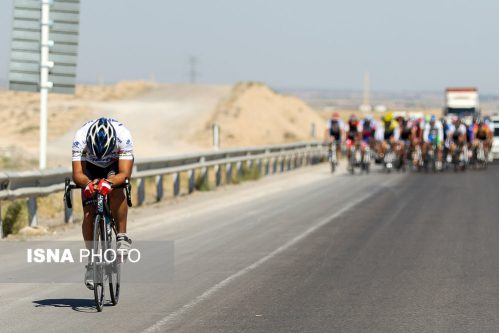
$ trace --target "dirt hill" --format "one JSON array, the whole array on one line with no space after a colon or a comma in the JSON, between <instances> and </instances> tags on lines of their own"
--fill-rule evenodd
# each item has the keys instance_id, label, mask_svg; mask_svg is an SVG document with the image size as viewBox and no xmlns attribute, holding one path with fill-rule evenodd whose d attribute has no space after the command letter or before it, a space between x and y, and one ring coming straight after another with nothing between
<instances>
[{"instance_id":1,"label":"dirt hill","mask_svg":"<svg viewBox=\"0 0 499 333\"><path fill-rule=\"evenodd\" d=\"M234 86L228 96L219 102L210 120L206 124L202 132L191 138L192 141L204 145L211 142L211 127L213 123L219 124L221 129L221 147L249 146L293 142L311 139L311 125L315 124L317 133L320 137L324 130L325 121L313 110L301 100L292 96L285 96L272 91L267 85L256 83L241 83Z\"/></svg>"}]
</instances>

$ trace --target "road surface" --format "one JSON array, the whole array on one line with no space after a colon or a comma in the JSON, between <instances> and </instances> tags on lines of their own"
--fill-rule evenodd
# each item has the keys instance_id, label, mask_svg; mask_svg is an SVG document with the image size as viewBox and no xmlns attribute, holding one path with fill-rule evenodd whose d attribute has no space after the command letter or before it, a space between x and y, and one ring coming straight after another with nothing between
<instances>
[{"instance_id":1,"label":"road surface","mask_svg":"<svg viewBox=\"0 0 499 333\"><path fill-rule=\"evenodd\" d=\"M41 332L396 332L497 332L499 328L499 203L499 166L492 166L486 171L440 174L381 174L375 172L368 176L330 175L325 164L206 194L200 194L173 204L165 204L133 210L129 230L136 239L171 240L175 241L175 272L172 280L164 284L125 285L118 307L106 306L102 313L96 313L93 307L93 295L81 284L0 284L0 320L3 332L24 332L35 329ZM76 231L65 238L77 237Z\"/></svg>"}]
</instances>

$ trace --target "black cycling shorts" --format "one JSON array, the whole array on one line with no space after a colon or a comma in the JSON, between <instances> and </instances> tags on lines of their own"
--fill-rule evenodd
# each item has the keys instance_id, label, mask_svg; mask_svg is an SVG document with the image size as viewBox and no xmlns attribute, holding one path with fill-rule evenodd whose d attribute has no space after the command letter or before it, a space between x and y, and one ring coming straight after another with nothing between
<instances>
[{"instance_id":1,"label":"black cycling shorts","mask_svg":"<svg viewBox=\"0 0 499 333\"><path fill-rule=\"evenodd\" d=\"M330 132L330 136L334 138L336 141L340 141L341 137L341 133L338 131L339 132L331 131Z\"/></svg>"},{"instance_id":2,"label":"black cycling shorts","mask_svg":"<svg viewBox=\"0 0 499 333\"><path fill-rule=\"evenodd\" d=\"M108 178L113 175L116 175L119 171L118 160L109 166L104 168L100 167L88 162L85 163L85 168L84 172L87 177L91 180L106 178ZM82 203L84 207L90 205L96 204L96 198L85 198L83 192L84 191L82 188Z\"/></svg>"},{"instance_id":3,"label":"black cycling shorts","mask_svg":"<svg viewBox=\"0 0 499 333\"><path fill-rule=\"evenodd\" d=\"M394 136L394 131L385 131L384 134L384 139L385 141L389 141L392 136Z\"/></svg>"}]
</instances>

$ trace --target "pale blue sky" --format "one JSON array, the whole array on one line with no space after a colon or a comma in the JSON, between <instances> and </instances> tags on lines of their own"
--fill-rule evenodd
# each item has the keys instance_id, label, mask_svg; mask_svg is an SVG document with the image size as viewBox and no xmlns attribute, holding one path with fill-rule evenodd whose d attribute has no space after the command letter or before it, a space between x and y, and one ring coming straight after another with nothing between
<instances>
[{"instance_id":1,"label":"pale blue sky","mask_svg":"<svg viewBox=\"0 0 499 333\"><path fill-rule=\"evenodd\" d=\"M497 42L499 30L499 1L487 0L301 0L254 0L250 1L230 0L82 0L81 27L78 82L95 82L100 75L107 82L118 80L148 78L153 72L157 80L165 82L188 82L188 55L199 57L200 83L231 83L242 80L257 80L282 88L304 88L361 89L364 70L370 71L372 90L439 90L452 85L473 85L488 93L499 93L499 46ZM5 81L8 65L12 0L0 0L0 81Z\"/></svg>"}]
</instances>

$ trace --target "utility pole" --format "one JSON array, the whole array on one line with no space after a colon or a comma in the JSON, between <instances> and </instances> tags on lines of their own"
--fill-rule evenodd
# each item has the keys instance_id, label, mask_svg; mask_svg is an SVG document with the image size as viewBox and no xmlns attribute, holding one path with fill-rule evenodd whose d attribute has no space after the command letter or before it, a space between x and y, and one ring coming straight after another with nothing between
<instances>
[{"instance_id":1,"label":"utility pole","mask_svg":"<svg viewBox=\"0 0 499 333\"><path fill-rule=\"evenodd\" d=\"M189 59L189 73L190 83L192 84L196 84L198 76L198 71L197 69L198 61L197 57L193 56L190 56Z\"/></svg>"},{"instance_id":2,"label":"utility pole","mask_svg":"<svg viewBox=\"0 0 499 333\"><path fill-rule=\"evenodd\" d=\"M47 122L48 104L48 92L51 87L52 89L52 83L48 81L49 69L55 65L49 61L49 48L54 44L49 40L50 10L50 0L42 0L41 5L42 5L41 16L41 45L40 80L40 135L39 168L44 169L46 168L47 148L47 130L48 126Z\"/></svg>"},{"instance_id":3,"label":"utility pole","mask_svg":"<svg viewBox=\"0 0 499 333\"><path fill-rule=\"evenodd\" d=\"M370 104L370 90L369 73L366 71L364 75L363 97L363 101L362 104L359 109L363 112L369 112L373 109L372 108Z\"/></svg>"},{"instance_id":4,"label":"utility pole","mask_svg":"<svg viewBox=\"0 0 499 333\"><path fill-rule=\"evenodd\" d=\"M369 91L370 87L369 86L369 73L367 72L365 72L364 77L364 85L363 104L366 105L370 105L370 100L369 102L370 96Z\"/></svg>"}]
</instances>

